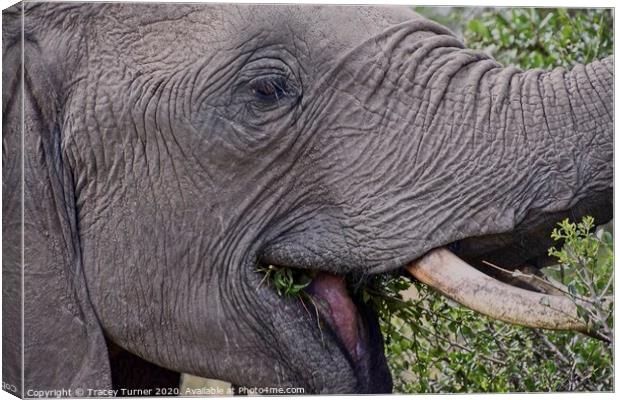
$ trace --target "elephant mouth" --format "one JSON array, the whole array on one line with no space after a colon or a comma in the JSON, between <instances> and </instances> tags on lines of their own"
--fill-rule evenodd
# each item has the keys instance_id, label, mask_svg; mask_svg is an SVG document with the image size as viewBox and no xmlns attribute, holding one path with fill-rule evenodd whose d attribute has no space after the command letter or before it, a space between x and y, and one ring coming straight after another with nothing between
<instances>
[{"instance_id":1,"label":"elephant mouth","mask_svg":"<svg viewBox=\"0 0 620 400\"><path fill-rule=\"evenodd\" d=\"M297 316L317 330L307 336L319 341L319 346L324 350L314 354L321 362L332 363L336 360L349 371L342 370L344 375L355 379L338 382L306 382L303 376L307 371L296 371L295 374L302 379L310 392L322 393L330 388L338 388L339 393L362 393L369 394L392 393L392 379L384 353L383 340L378 316L373 308L364 302L361 290L367 276L359 276L354 273L344 274L336 273L305 267L291 266L273 258L261 258L256 270L268 274L260 281L259 286L267 280L266 286L277 293L278 297L290 304L295 303L299 306L296 310L302 314ZM285 271L295 277L296 282L306 284L301 291L289 292L278 284L278 277L268 278L269 271ZM303 343L308 339L302 339L299 343Z\"/></svg>"}]
</instances>

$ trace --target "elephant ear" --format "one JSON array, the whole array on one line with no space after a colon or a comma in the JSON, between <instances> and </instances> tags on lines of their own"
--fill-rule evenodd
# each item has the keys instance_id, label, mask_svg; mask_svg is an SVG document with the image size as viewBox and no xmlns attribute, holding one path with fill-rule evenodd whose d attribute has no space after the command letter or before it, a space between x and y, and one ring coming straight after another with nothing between
<instances>
[{"instance_id":1,"label":"elephant ear","mask_svg":"<svg viewBox=\"0 0 620 400\"><path fill-rule=\"evenodd\" d=\"M3 45L4 64L3 81L3 291L3 379L23 395L30 389L45 390L61 389L112 388L107 348L103 333L90 301L83 273L76 214L73 177L62 151L62 128L59 123L59 114L61 107L57 85L44 62L36 41L20 35L11 43L5 34ZM2 14L5 24L9 23L6 12ZM74 391L63 395L80 395ZM23 356L23 382L21 381Z\"/></svg>"}]
</instances>

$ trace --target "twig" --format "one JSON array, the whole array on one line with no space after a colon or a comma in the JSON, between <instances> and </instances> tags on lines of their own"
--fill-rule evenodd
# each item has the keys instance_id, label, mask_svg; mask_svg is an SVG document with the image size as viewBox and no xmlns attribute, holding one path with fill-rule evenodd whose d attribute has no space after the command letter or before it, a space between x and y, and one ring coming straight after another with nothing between
<instances>
[{"instance_id":1,"label":"twig","mask_svg":"<svg viewBox=\"0 0 620 400\"><path fill-rule=\"evenodd\" d=\"M532 330L537 337L542 340L546 347L553 352L556 356L558 358L564 363L570 366L570 362L566 357L547 337L537 330L535 329L534 329Z\"/></svg>"},{"instance_id":2,"label":"twig","mask_svg":"<svg viewBox=\"0 0 620 400\"><path fill-rule=\"evenodd\" d=\"M586 383L590 381L589 380L592 376L597 370L593 368L592 372L591 372L585 377L580 378L579 382L577 382L577 383L572 390L572 391L576 391L582 386Z\"/></svg>"},{"instance_id":3,"label":"twig","mask_svg":"<svg viewBox=\"0 0 620 400\"><path fill-rule=\"evenodd\" d=\"M602 291L599 297L599 299L605 299L605 296L610 288L614 280L614 271L612 271L611 275L606 285Z\"/></svg>"},{"instance_id":4,"label":"twig","mask_svg":"<svg viewBox=\"0 0 620 400\"><path fill-rule=\"evenodd\" d=\"M317 326L319 330L321 337L321 341L323 345L324 347L325 345L323 331L321 325L321 321L319 313L318 308L314 300L310 295L306 294L305 295L305 296L312 304L315 310L317 323ZM302 303L302 304L308 313L310 313L308 309L303 301L302 297L300 295L300 299Z\"/></svg>"},{"instance_id":5,"label":"twig","mask_svg":"<svg viewBox=\"0 0 620 400\"><path fill-rule=\"evenodd\" d=\"M502 353L506 356L510 353L506 350L506 349L503 342L498 338L499 332L495 330L492 323L488 320L486 322L488 328L491 332L494 340L497 345Z\"/></svg>"},{"instance_id":6,"label":"twig","mask_svg":"<svg viewBox=\"0 0 620 400\"><path fill-rule=\"evenodd\" d=\"M567 291L566 288L558 284L542 278L533 274L529 274L519 271L520 274L525 277L538 281L545 286L549 286L554 289L569 296L573 296L578 298L583 301L588 302L593 302L587 298L583 298L580 296L576 296ZM518 277L513 275L513 271L508 270L498 266L485 260L482 260L483 263L513 277L518 278Z\"/></svg>"},{"instance_id":7,"label":"twig","mask_svg":"<svg viewBox=\"0 0 620 400\"><path fill-rule=\"evenodd\" d=\"M450 345L461 349L470 353L477 353L472 349L459 343L454 342L447 338L437 334L422 326L418 326L418 328L435 337L442 340ZM479 354L479 356L489 361L505 366L507 362L488 356ZM412 341L412 338L401 334L401 336L411 341Z\"/></svg>"}]
</instances>

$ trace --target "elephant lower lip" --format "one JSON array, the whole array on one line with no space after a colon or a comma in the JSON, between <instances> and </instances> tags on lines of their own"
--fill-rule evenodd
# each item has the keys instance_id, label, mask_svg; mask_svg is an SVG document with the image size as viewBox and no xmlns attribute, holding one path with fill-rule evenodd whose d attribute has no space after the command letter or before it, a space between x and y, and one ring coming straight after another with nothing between
<instances>
[{"instance_id":1,"label":"elephant lower lip","mask_svg":"<svg viewBox=\"0 0 620 400\"><path fill-rule=\"evenodd\" d=\"M358 362L364 353L364 344L363 335L360 328L361 320L356 306L352 299L348 293L344 277L321 272L313 280L311 284L306 290L313 299L322 316L330 326L342 344L346 349L351 358L354 363Z\"/></svg>"}]
</instances>

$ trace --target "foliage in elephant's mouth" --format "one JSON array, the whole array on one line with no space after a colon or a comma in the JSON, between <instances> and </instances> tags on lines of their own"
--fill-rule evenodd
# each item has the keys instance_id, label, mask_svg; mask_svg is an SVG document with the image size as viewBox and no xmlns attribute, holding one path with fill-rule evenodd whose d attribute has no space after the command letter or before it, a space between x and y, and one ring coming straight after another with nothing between
<instances>
[{"instance_id":1,"label":"foliage in elephant's mouth","mask_svg":"<svg viewBox=\"0 0 620 400\"><path fill-rule=\"evenodd\" d=\"M259 265L257 272L265 274L259 285L266 283L273 285L279 296L290 297L298 297L303 295L303 290L308 287L316 275L314 272L285 266L265 265Z\"/></svg>"},{"instance_id":2,"label":"foliage in elephant's mouth","mask_svg":"<svg viewBox=\"0 0 620 400\"><path fill-rule=\"evenodd\" d=\"M371 276L361 280L346 275L348 293L353 297L361 300L377 311L382 310L386 302L392 304L402 304L403 300L400 292L407 289L413 283L410 279L395 272L389 272ZM317 272L293 267L260 264L255 270L264 275L258 286L267 284L275 290L280 297L289 298L304 298L307 289L317 275Z\"/></svg>"},{"instance_id":3,"label":"foliage in elephant's mouth","mask_svg":"<svg viewBox=\"0 0 620 400\"><path fill-rule=\"evenodd\" d=\"M403 298L398 293L411 285L411 281L407 278L396 273L384 273L382 274L374 275L362 281L350 277L346 277L348 290L351 295L362 299L364 303L371 304L384 300L389 301L398 301ZM266 284L272 286L280 297L300 297L304 295L304 290L311 284L313 279L317 276L317 272L308 270L285 266L267 265L262 264L257 267L256 271L265 275L260 282L259 286Z\"/></svg>"}]
</instances>

